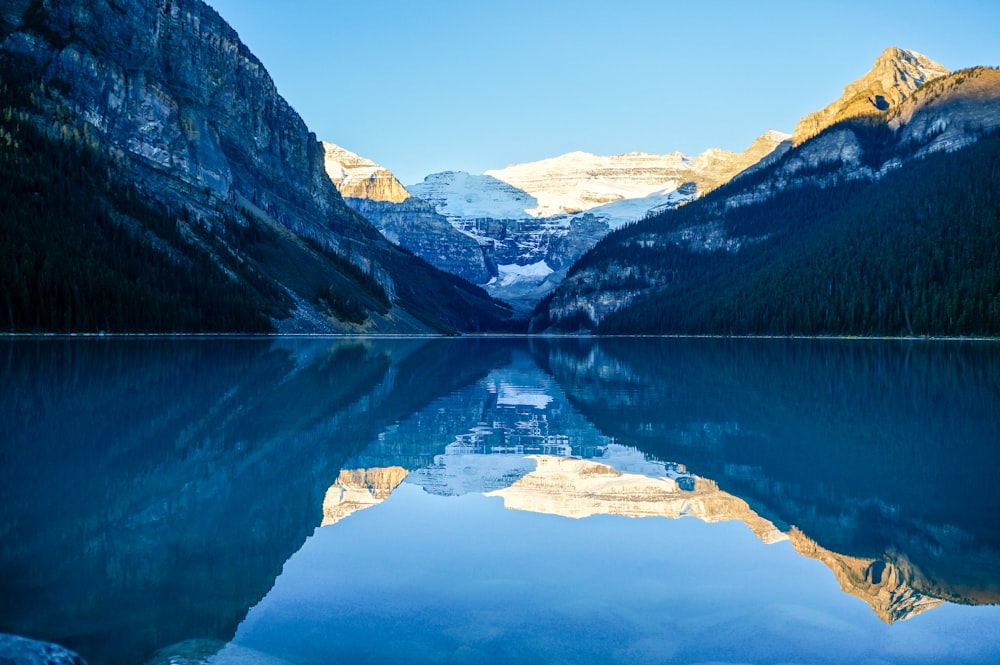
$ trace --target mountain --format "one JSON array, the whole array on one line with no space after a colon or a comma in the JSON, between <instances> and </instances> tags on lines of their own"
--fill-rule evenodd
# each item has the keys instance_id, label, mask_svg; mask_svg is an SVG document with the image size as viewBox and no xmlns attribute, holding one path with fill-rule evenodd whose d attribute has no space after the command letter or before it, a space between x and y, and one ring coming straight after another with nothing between
<instances>
[{"instance_id":1,"label":"mountain","mask_svg":"<svg viewBox=\"0 0 1000 665\"><path fill-rule=\"evenodd\" d=\"M324 170L325 149L277 91L268 73L220 16L200 0L134 0L96 4L79 0L16 0L5 3L0 18L0 78L3 82L0 127L4 141L0 195L9 213L0 220L0 254L18 258L0 264L0 307L11 332L450 332L507 328L512 314L482 291L395 246L343 201Z\"/></svg>"},{"instance_id":2,"label":"mountain","mask_svg":"<svg viewBox=\"0 0 1000 665\"><path fill-rule=\"evenodd\" d=\"M577 262L559 288L537 307L532 323L533 330L596 330L607 333L1000 335L1000 313L995 300L1000 288L1000 261L993 250L1000 241L1000 210L993 193L1000 184L1000 70L977 68L936 77L887 110L839 121L780 156L763 160L761 164L690 205L658 215L613 233ZM910 52L898 51L905 65Z\"/></svg>"},{"instance_id":3,"label":"mountain","mask_svg":"<svg viewBox=\"0 0 1000 665\"><path fill-rule=\"evenodd\" d=\"M861 78L846 86L841 97L822 109L806 116L799 122L792 135L793 144L798 145L839 121L860 116L877 115L899 106L910 94L925 83L948 74L948 70L938 63L921 54L891 46L877 58L871 71Z\"/></svg>"},{"instance_id":4,"label":"mountain","mask_svg":"<svg viewBox=\"0 0 1000 665\"><path fill-rule=\"evenodd\" d=\"M451 171L428 175L422 182L405 187L411 194L428 202L455 227L478 242L497 265L484 285L488 293L528 310L561 282L568 267L607 233L656 211L679 206L722 184L768 155L780 154L790 146L787 135L769 130L741 153L711 149L694 158L678 153L659 155L644 153L599 156L578 152L536 162L512 165L480 175ZM380 226L377 215L372 220Z\"/></svg>"}]
</instances>

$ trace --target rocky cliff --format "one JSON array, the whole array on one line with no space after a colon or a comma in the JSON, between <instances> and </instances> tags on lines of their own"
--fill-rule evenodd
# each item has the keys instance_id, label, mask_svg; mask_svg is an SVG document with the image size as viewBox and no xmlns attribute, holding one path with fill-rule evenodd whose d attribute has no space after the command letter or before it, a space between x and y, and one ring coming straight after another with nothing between
<instances>
[{"instance_id":1,"label":"rocky cliff","mask_svg":"<svg viewBox=\"0 0 1000 665\"><path fill-rule=\"evenodd\" d=\"M446 311L449 305L421 303L404 279L445 284L445 280L389 243L372 225L346 205L326 174L324 148L279 93L265 68L219 15L200 0L33 0L4 4L0 66L19 119L28 118L55 141L72 141L99 150L114 167L122 184L135 190L138 197L177 217L182 237L196 237L213 262L247 263L284 293L284 315L273 317L278 330L315 332L358 329L347 319L366 320L367 329L399 332L435 329L440 318L449 330L469 312ZM265 256L256 259L220 231L228 219L245 228L265 228L279 249L260 248ZM389 306L379 306L362 294L375 282ZM317 300L317 289L329 295L325 305ZM493 307L483 293L478 302L488 310ZM474 294L462 306L476 309ZM409 309L421 309L420 317L409 316Z\"/></svg>"},{"instance_id":2,"label":"rocky cliff","mask_svg":"<svg viewBox=\"0 0 1000 665\"><path fill-rule=\"evenodd\" d=\"M118 2L70 0L32 1L3 44L4 56L40 79L72 116L68 119L132 157L147 189L210 209L217 200L243 196L293 230L339 246L350 239L372 242L378 236L343 204L324 178L321 146L277 90L266 70L216 12L199 0L175 0ZM325 230L332 225L336 236Z\"/></svg>"},{"instance_id":3,"label":"rocky cliff","mask_svg":"<svg viewBox=\"0 0 1000 665\"><path fill-rule=\"evenodd\" d=\"M398 203L405 201L410 195L390 171L372 161L331 143L323 142L326 172L344 198L355 198Z\"/></svg>"},{"instance_id":4,"label":"rocky cliff","mask_svg":"<svg viewBox=\"0 0 1000 665\"><path fill-rule=\"evenodd\" d=\"M419 198L412 196L401 202L371 200L367 198L346 198L347 204L373 223L385 237L410 251L440 269L463 278L475 284L485 284L498 275L493 243L487 239L478 239L457 229L431 205Z\"/></svg>"},{"instance_id":5,"label":"rocky cliff","mask_svg":"<svg viewBox=\"0 0 1000 665\"><path fill-rule=\"evenodd\" d=\"M947 75L949 71L938 63L921 54L896 47L889 47L875 61L873 67L866 75L846 86L841 97L822 109L808 115L799 122L792 135L793 144L798 145L830 126L844 119L868 115L878 115L897 107L918 88L928 81Z\"/></svg>"}]
</instances>

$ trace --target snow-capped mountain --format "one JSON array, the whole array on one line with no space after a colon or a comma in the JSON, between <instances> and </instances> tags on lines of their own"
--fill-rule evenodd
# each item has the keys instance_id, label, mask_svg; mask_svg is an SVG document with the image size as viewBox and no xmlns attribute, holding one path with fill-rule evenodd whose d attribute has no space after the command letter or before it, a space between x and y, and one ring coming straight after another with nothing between
<instances>
[{"instance_id":1,"label":"snow-capped mountain","mask_svg":"<svg viewBox=\"0 0 1000 665\"><path fill-rule=\"evenodd\" d=\"M486 171L485 175L490 176L521 189L537 201L537 206L525 211L536 218L590 211L607 219L613 228L643 216L658 204L688 200L727 181L768 154L789 137L772 129L755 141L746 151L739 153L711 148L693 158L678 152L660 155L636 152L610 156L599 156L584 152L576 152L535 162L510 165L502 169ZM624 201L634 201L629 207L611 207L607 205ZM695 191L686 193L679 191L688 183L693 184ZM640 215L629 214L641 211Z\"/></svg>"},{"instance_id":2,"label":"snow-capped mountain","mask_svg":"<svg viewBox=\"0 0 1000 665\"><path fill-rule=\"evenodd\" d=\"M611 156L600 156L580 151L539 161L512 165L477 175L454 171L430 174L422 183L407 185L407 190L434 205L437 210L458 226L472 227L475 221L489 219L561 218L585 212L604 220L613 229L646 216L649 211L687 201L725 182L774 151L789 139L789 135L770 129L741 153L711 148L693 158L677 152L662 155L637 152Z\"/></svg>"},{"instance_id":3,"label":"snow-capped mountain","mask_svg":"<svg viewBox=\"0 0 1000 665\"><path fill-rule=\"evenodd\" d=\"M451 171L428 175L422 182L405 187L411 194L428 202L455 227L492 252L498 267L486 287L493 295L528 309L561 282L567 267L612 230L656 212L686 203L723 183L765 157L789 149L788 135L769 130L741 153L712 149L692 158L677 152L661 155L640 152L604 157L578 152L536 162L512 165L480 175Z\"/></svg>"},{"instance_id":4,"label":"snow-capped mountain","mask_svg":"<svg viewBox=\"0 0 1000 665\"><path fill-rule=\"evenodd\" d=\"M459 227L479 219L519 219L529 216L526 211L537 206L537 200L518 188L489 175L475 175L459 171L447 171L429 175L420 183L407 186L408 191L433 205L439 212Z\"/></svg>"},{"instance_id":5,"label":"snow-capped mountain","mask_svg":"<svg viewBox=\"0 0 1000 665\"><path fill-rule=\"evenodd\" d=\"M477 242L497 265L491 279L485 281L486 288L494 295L515 304L520 302L526 310L559 282L562 271L607 233L609 229L608 223L588 215L559 215L551 217L536 217L526 212L538 205L536 199L523 191L491 176L470 174L463 172L445 172L429 175L423 182L407 187L413 194L431 205L457 229Z\"/></svg>"},{"instance_id":6,"label":"snow-capped mountain","mask_svg":"<svg viewBox=\"0 0 1000 665\"><path fill-rule=\"evenodd\" d=\"M451 170L426 176L422 182L403 187L387 168L332 143L324 143L326 172L348 204L367 218L386 236L437 267L484 286L492 294L526 312L561 282L568 267L609 232L656 212L687 203L765 158L790 148L789 135L769 130L741 153L710 149L693 158L678 152L663 155L637 152L605 157L577 151L541 161L511 165L479 175Z\"/></svg>"}]
</instances>

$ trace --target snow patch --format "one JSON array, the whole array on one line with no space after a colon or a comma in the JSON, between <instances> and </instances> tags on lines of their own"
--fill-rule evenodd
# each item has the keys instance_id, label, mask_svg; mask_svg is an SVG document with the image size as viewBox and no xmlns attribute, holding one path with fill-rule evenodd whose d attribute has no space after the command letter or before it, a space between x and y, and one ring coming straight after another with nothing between
<instances>
[{"instance_id":1,"label":"snow patch","mask_svg":"<svg viewBox=\"0 0 1000 665\"><path fill-rule=\"evenodd\" d=\"M526 282L539 283L555 271L543 260L529 265L506 264L498 266L499 277L496 279L496 283L504 287Z\"/></svg>"}]
</instances>

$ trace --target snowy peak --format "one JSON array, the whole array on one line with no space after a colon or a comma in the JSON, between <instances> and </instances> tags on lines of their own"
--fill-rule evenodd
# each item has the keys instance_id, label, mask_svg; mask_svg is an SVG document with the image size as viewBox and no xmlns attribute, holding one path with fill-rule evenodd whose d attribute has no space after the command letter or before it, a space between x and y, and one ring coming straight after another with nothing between
<instances>
[{"instance_id":1,"label":"snowy peak","mask_svg":"<svg viewBox=\"0 0 1000 665\"><path fill-rule=\"evenodd\" d=\"M800 121L792 136L793 144L798 145L835 123L848 118L864 115L877 115L896 107L915 90L928 81L947 75L950 71L938 63L919 53L891 46L878 56L871 70L861 78L846 86L841 97L826 107L807 116Z\"/></svg>"},{"instance_id":2,"label":"snowy peak","mask_svg":"<svg viewBox=\"0 0 1000 665\"><path fill-rule=\"evenodd\" d=\"M334 144L324 142L324 159L326 172L343 197L365 199L398 203L409 199L409 194L391 172L374 162Z\"/></svg>"},{"instance_id":3,"label":"snowy peak","mask_svg":"<svg viewBox=\"0 0 1000 665\"><path fill-rule=\"evenodd\" d=\"M526 210L536 207L537 200L524 191L489 175L475 175L460 171L448 171L429 175L420 183L408 186L410 192L433 205L438 212L454 222L460 219L519 219L527 216Z\"/></svg>"},{"instance_id":4,"label":"snowy peak","mask_svg":"<svg viewBox=\"0 0 1000 665\"><path fill-rule=\"evenodd\" d=\"M680 152L661 154L634 152L610 156L599 156L584 152L573 152L561 156L528 163L510 165L502 169L486 171L486 175L498 179L524 191L537 199L537 207L528 211L532 216L545 217L582 212L620 201L668 196L676 192L686 183L693 183L700 194L727 181L771 152L789 137L773 130L760 137L746 150L740 153L716 149L708 149L693 159Z\"/></svg>"},{"instance_id":5,"label":"snowy peak","mask_svg":"<svg viewBox=\"0 0 1000 665\"><path fill-rule=\"evenodd\" d=\"M528 163L510 165L502 169L486 171L486 176L491 176L529 193L538 200L538 206L528 213L541 217L585 211L597 206L628 198L639 198L680 187L690 170L689 158L680 153L658 155L646 153L633 153L604 157L582 152L573 152L561 156Z\"/></svg>"}]
</instances>

